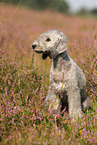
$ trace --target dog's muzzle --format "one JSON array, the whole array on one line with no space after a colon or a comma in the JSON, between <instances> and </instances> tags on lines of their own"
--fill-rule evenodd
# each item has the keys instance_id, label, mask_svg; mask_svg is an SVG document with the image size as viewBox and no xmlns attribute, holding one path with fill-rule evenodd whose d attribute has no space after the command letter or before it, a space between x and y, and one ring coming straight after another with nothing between
<instances>
[{"instance_id":1,"label":"dog's muzzle","mask_svg":"<svg viewBox=\"0 0 97 145\"><path fill-rule=\"evenodd\" d=\"M32 47L34 49L38 46L35 44L33 44Z\"/></svg>"}]
</instances>

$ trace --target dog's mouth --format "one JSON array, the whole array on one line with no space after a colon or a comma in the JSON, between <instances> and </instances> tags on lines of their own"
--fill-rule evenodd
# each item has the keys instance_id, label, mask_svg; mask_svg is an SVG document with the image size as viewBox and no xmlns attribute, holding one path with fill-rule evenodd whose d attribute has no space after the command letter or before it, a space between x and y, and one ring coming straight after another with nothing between
<instances>
[{"instance_id":1,"label":"dog's mouth","mask_svg":"<svg viewBox=\"0 0 97 145\"><path fill-rule=\"evenodd\" d=\"M39 54L43 53L43 51L39 51L35 50L34 51Z\"/></svg>"},{"instance_id":2,"label":"dog's mouth","mask_svg":"<svg viewBox=\"0 0 97 145\"><path fill-rule=\"evenodd\" d=\"M50 58L50 52L43 52L42 57L42 59L46 59L49 55Z\"/></svg>"},{"instance_id":3,"label":"dog's mouth","mask_svg":"<svg viewBox=\"0 0 97 145\"><path fill-rule=\"evenodd\" d=\"M43 52L44 51L40 51L34 50L36 53L41 54L42 53L42 59L46 59L49 55L50 58L50 52L46 51Z\"/></svg>"}]
</instances>

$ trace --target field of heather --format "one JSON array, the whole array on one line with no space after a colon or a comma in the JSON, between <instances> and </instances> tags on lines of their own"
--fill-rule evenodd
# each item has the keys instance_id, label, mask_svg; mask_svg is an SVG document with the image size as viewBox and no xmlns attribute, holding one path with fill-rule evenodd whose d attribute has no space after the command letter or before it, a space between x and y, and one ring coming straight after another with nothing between
<instances>
[{"instance_id":1,"label":"field of heather","mask_svg":"<svg viewBox=\"0 0 97 145\"><path fill-rule=\"evenodd\" d=\"M0 145L38 145L36 144L44 145L87 145L97 145L97 19L90 18L88 19L65 15L66 14L57 13L49 11L35 11L28 9L17 7L5 5L0 5L0 113ZM67 35L68 39L67 47L68 47L67 51L70 56L81 68L85 74L87 81L87 86L86 93L92 100L92 108L84 111L82 119L77 122L73 123L65 113L62 117L61 113L57 116L51 112L45 112L44 101L45 97L48 91L49 79L50 59L42 60L41 55L33 53L31 46L33 41L42 33L50 29L58 29L62 31Z\"/></svg>"}]
</instances>

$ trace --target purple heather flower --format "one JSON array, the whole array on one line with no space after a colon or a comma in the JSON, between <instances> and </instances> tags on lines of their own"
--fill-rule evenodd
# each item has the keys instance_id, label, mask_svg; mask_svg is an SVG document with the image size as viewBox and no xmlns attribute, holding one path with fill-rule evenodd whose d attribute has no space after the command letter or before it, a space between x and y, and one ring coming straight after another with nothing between
<instances>
[{"instance_id":1,"label":"purple heather flower","mask_svg":"<svg viewBox=\"0 0 97 145\"><path fill-rule=\"evenodd\" d=\"M10 140L12 140L12 136L10 134Z\"/></svg>"}]
</instances>

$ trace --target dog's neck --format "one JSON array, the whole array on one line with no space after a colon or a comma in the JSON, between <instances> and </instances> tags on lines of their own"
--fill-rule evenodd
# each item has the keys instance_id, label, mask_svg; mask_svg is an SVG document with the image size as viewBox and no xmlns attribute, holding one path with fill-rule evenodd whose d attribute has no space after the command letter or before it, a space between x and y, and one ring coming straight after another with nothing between
<instances>
[{"instance_id":1,"label":"dog's neck","mask_svg":"<svg viewBox=\"0 0 97 145\"><path fill-rule=\"evenodd\" d=\"M70 64L70 59L69 54L68 56L66 49L64 52L56 56L56 58L52 59L51 60L51 65L54 69L58 68L61 72L61 70L64 65L64 68L68 68L67 65L69 65L70 67L71 62Z\"/></svg>"},{"instance_id":2,"label":"dog's neck","mask_svg":"<svg viewBox=\"0 0 97 145\"><path fill-rule=\"evenodd\" d=\"M66 61L70 61L70 58L66 50L61 54L58 54Z\"/></svg>"}]
</instances>

